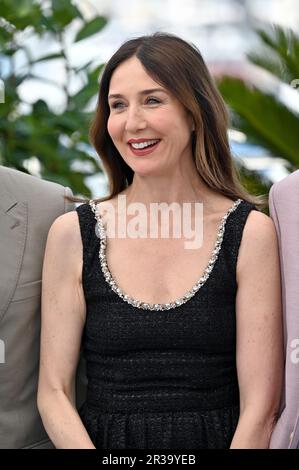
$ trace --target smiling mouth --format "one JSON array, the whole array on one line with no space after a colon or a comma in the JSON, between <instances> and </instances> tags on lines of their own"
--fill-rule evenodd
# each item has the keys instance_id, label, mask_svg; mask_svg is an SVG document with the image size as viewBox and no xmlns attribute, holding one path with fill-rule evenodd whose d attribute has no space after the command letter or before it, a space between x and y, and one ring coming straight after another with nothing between
<instances>
[{"instance_id":1,"label":"smiling mouth","mask_svg":"<svg viewBox=\"0 0 299 470\"><path fill-rule=\"evenodd\" d=\"M143 147L139 147L141 148L145 148L149 146L151 146L155 144L162 139L154 138L151 139L143 140L143 141L141 140L138 142L139 141L127 142L135 148L137 148L133 146L136 145L140 145L147 144ZM151 142L150 143L150 144L147 143Z\"/></svg>"},{"instance_id":2,"label":"smiling mouth","mask_svg":"<svg viewBox=\"0 0 299 470\"><path fill-rule=\"evenodd\" d=\"M146 155L155 151L159 144L160 144L161 140L159 140L156 143L152 144L151 144L143 148L136 149L130 144L128 144L133 154L137 156L141 156Z\"/></svg>"}]
</instances>

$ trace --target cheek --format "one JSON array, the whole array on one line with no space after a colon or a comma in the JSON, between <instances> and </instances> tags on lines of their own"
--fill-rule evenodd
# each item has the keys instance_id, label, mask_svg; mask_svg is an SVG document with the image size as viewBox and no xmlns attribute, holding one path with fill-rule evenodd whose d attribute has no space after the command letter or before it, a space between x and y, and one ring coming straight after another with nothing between
<instances>
[{"instance_id":1,"label":"cheek","mask_svg":"<svg viewBox=\"0 0 299 470\"><path fill-rule=\"evenodd\" d=\"M117 136L119 132L119 127L120 127L115 118L111 117L109 117L107 123L107 129L110 136L113 139L117 138Z\"/></svg>"},{"instance_id":2,"label":"cheek","mask_svg":"<svg viewBox=\"0 0 299 470\"><path fill-rule=\"evenodd\" d=\"M181 132L181 118L178 114L176 109L170 108L161 108L158 112L153 115L150 123L154 129L159 130L161 134L167 134L176 135Z\"/></svg>"},{"instance_id":3,"label":"cheek","mask_svg":"<svg viewBox=\"0 0 299 470\"><path fill-rule=\"evenodd\" d=\"M173 133L179 137L179 139L184 139L189 137L189 130L188 123L186 119L178 118L173 121L172 129Z\"/></svg>"}]
</instances>

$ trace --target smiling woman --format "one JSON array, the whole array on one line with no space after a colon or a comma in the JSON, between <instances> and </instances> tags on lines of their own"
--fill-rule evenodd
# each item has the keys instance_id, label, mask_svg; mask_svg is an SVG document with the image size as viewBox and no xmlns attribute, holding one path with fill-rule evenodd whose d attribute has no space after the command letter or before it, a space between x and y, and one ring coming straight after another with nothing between
<instances>
[{"instance_id":1,"label":"smiling woman","mask_svg":"<svg viewBox=\"0 0 299 470\"><path fill-rule=\"evenodd\" d=\"M260 207L265 203L263 197L254 197L247 193L240 183L233 165L227 136L228 114L224 103L197 48L174 35L163 33L157 33L152 35L130 40L123 44L107 63L101 76L97 108L90 131L91 141L100 156L109 179L110 193L107 197L96 201L102 201L113 198L132 183L136 168L147 176L151 172L157 172L161 174L174 168L179 159L184 160L184 164L196 171L206 185L226 197L235 200L240 197ZM133 147L128 143L131 138L139 143L158 138L160 143L151 151L133 151ZM151 155L150 161L139 160L133 157Z\"/></svg>"},{"instance_id":2,"label":"smiling woman","mask_svg":"<svg viewBox=\"0 0 299 470\"><path fill-rule=\"evenodd\" d=\"M179 165L184 165L186 171L193 172L194 161L192 157L191 134L194 129L194 122L191 115L174 95L163 88L155 88L156 83L147 73L139 59L134 56L118 66L111 77L109 98L111 109L107 124L107 129L114 144L125 163L133 170L135 174L151 177L161 175L171 171ZM122 87L123 93L116 93L117 88ZM129 79L133 74L135 78L134 83ZM142 90L135 88L137 82ZM116 109L115 105L122 105ZM135 142L135 148L131 141ZM146 158L134 158L137 157L148 157Z\"/></svg>"},{"instance_id":3,"label":"smiling woman","mask_svg":"<svg viewBox=\"0 0 299 470\"><path fill-rule=\"evenodd\" d=\"M103 161L110 183L109 197L82 204L75 211L56 220L50 230L44 263L41 362L38 404L46 429L57 447L113 449L140 448L145 449L264 448L268 446L279 403L282 373L282 343L279 262L275 230L271 219L256 209L261 200L248 194L238 181L233 165L227 137L228 118L225 106L197 48L170 33L157 33L128 40L118 49L105 66L101 79L98 102L90 133L91 140ZM125 235L109 237L105 227L105 204L110 204L118 220L125 216L126 208L119 208L118 202L122 196L126 197L131 216L140 202L146 211L153 203L162 201L171 204L202 203L203 244L195 249L185 249L185 237L146 236L138 238ZM74 405L74 377L81 344L87 361L88 388L86 401L77 414ZM193 220L191 215L183 228Z\"/></svg>"}]
</instances>

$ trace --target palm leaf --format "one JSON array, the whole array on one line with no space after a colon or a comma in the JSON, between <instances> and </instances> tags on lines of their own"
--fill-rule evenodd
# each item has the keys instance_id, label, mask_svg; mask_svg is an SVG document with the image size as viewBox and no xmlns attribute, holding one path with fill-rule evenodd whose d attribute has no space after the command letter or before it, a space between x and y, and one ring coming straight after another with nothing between
<instances>
[{"instance_id":1,"label":"palm leaf","mask_svg":"<svg viewBox=\"0 0 299 470\"><path fill-rule=\"evenodd\" d=\"M259 52L252 52L246 55L251 63L263 68L284 82L290 84L292 80L299 77L299 37L291 30L275 25L270 30L255 30L260 39L262 46Z\"/></svg>"},{"instance_id":2,"label":"palm leaf","mask_svg":"<svg viewBox=\"0 0 299 470\"><path fill-rule=\"evenodd\" d=\"M221 92L225 100L232 109L234 114L233 118L235 126L249 136L254 141L263 145L274 153L274 155L288 159L294 165L299 168L299 117L277 100L271 94L266 94L255 88L248 88L242 80L228 77L224 77L218 85Z\"/></svg>"}]
</instances>

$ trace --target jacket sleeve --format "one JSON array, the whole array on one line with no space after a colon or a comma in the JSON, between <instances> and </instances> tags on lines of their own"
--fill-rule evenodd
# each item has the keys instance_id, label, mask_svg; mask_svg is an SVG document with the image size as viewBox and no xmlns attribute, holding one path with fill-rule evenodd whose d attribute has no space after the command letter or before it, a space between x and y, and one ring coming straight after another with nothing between
<instances>
[{"instance_id":1,"label":"jacket sleeve","mask_svg":"<svg viewBox=\"0 0 299 470\"><path fill-rule=\"evenodd\" d=\"M298 392L299 388L299 291L298 287L299 253L298 249L299 245L299 206L297 209L297 214L292 214L292 210L297 208L292 208L292 197L289 202L287 195L282 191L286 191L285 187L275 183L270 190L269 199L269 203L270 215L275 225L279 242L281 269L283 311L284 327L285 361L285 381L281 404L281 413L272 435L270 443L270 449L278 449L297 448L299 441L299 396ZM298 224L295 223L294 217L298 219Z\"/></svg>"},{"instance_id":2,"label":"jacket sleeve","mask_svg":"<svg viewBox=\"0 0 299 470\"><path fill-rule=\"evenodd\" d=\"M64 211L65 213L70 211L75 210L75 203L68 201L65 197L66 196L71 197L74 195L69 187L65 187L64 189Z\"/></svg>"}]
</instances>

